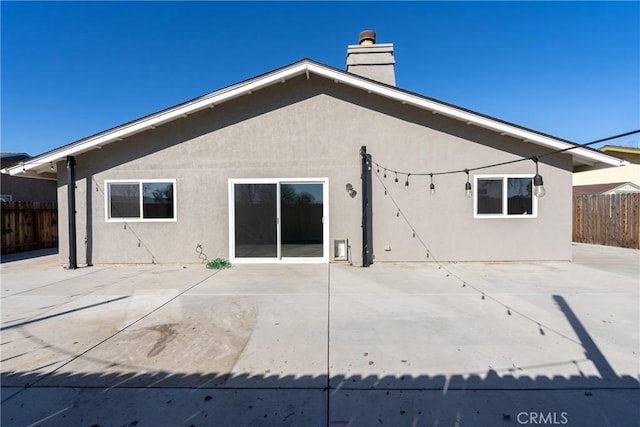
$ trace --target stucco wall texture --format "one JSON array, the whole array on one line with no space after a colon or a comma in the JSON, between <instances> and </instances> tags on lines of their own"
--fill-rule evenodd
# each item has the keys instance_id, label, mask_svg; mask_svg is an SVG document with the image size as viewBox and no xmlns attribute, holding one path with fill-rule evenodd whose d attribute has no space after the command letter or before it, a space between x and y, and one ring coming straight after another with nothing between
<instances>
[{"instance_id":1,"label":"stucco wall texture","mask_svg":"<svg viewBox=\"0 0 640 427\"><path fill-rule=\"evenodd\" d=\"M329 181L330 260L333 260L333 239L349 239L351 262L360 266L362 258L360 147L366 146L374 161L392 169L413 172L433 172L469 168L545 153L544 148L437 115L313 75L292 79L130 137L76 157L77 248L79 264L125 263L150 263L154 257L159 263L200 263L196 247L199 243L209 258L229 258L229 178L287 178L326 177ZM394 186L392 174L386 179L391 194L433 255L432 259L404 221L396 216L397 210L373 172L373 210L374 262L443 260L452 261L568 260L571 256L571 158L567 153L541 159L540 168L548 194L539 201L538 218L473 219L473 200L464 197L465 174L436 176L437 195L429 196L428 177L411 177L409 190ZM176 179L177 222L112 223L105 220L105 180L115 179ZM59 168L60 262L68 263L67 196L64 168ZM534 174L534 162L526 161L476 172L480 174ZM349 182L359 192L353 199L344 188Z\"/></svg>"}]
</instances>

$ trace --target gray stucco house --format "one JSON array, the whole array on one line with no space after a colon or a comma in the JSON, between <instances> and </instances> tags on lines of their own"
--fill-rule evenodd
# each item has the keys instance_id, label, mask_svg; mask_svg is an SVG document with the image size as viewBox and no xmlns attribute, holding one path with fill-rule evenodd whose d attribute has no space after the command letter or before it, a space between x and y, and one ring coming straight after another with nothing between
<instances>
[{"instance_id":1,"label":"gray stucco house","mask_svg":"<svg viewBox=\"0 0 640 427\"><path fill-rule=\"evenodd\" d=\"M0 200L4 202L36 202L55 203L57 200L57 186L54 177L48 177L44 179L22 179L21 175L11 176L3 172L0 176ZM0 153L0 168L4 169L10 166L19 166L25 161L31 160L31 156L25 153ZM43 178L41 175L37 178Z\"/></svg>"},{"instance_id":2,"label":"gray stucco house","mask_svg":"<svg viewBox=\"0 0 640 427\"><path fill-rule=\"evenodd\" d=\"M362 32L360 44L348 46L345 71L306 59L33 157L8 173L46 176L54 172L58 182L60 262L69 266L98 263L198 263L200 249L211 258L223 257L235 262L351 262L355 265L389 261L425 261L536 260L567 260L571 259L572 209L572 172L579 166L617 166L621 160L596 150L580 148L540 158L538 163L523 161L477 170L481 166L513 161L576 146L566 141L395 87L393 44L376 44L373 32ZM548 193L541 199L532 193L537 163ZM468 181L472 197L464 197ZM432 181L437 191L432 195L429 190Z\"/></svg>"}]
</instances>

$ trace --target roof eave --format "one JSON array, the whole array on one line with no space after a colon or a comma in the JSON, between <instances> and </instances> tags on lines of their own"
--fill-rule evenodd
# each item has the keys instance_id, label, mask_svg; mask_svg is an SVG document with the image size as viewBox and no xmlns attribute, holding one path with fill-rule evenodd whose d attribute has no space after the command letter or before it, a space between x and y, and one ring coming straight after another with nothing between
<instances>
[{"instance_id":1,"label":"roof eave","mask_svg":"<svg viewBox=\"0 0 640 427\"><path fill-rule=\"evenodd\" d=\"M151 130L163 124L207 108L214 108L216 105L274 84L304 74L309 78L311 73L333 80L337 83L347 84L397 101L462 121L469 125L474 125L555 150L569 149L575 144L555 138L524 128L450 105L336 69L306 59L272 72L220 90L98 134L32 158L24 162L5 169L9 174L16 175L34 169L42 169L43 164L55 163L71 155L78 155L144 131ZM567 152L572 156L574 163L592 166L599 163L611 166L622 166L628 162L595 150L579 147Z\"/></svg>"}]
</instances>

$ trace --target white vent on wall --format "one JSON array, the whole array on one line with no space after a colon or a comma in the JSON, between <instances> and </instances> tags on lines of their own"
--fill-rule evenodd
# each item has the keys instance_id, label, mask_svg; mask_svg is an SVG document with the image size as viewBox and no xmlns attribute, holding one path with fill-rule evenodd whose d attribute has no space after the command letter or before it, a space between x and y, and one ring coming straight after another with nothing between
<instances>
[{"instance_id":1,"label":"white vent on wall","mask_svg":"<svg viewBox=\"0 0 640 427\"><path fill-rule=\"evenodd\" d=\"M348 240L345 239L341 240L334 240L334 259L337 260L347 260L348 258L348 254L347 241Z\"/></svg>"}]
</instances>

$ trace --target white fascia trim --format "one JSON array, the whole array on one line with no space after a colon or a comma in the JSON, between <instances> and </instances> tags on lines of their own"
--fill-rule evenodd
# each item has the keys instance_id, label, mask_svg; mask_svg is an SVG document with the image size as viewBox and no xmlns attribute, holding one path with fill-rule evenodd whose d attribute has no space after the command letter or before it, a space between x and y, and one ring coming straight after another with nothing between
<instances>
[{"instance_id":1,"label":"white fascia trim","mask_svg":"<svg viewBox=\"0 0 640 427\"><path fill-rule=\"evenodd\" d=\"M44 163L55 162L68 156L83 152L158 126L164 123L180 118L197 111L226 101L298 75L311 72L321 76L395 100L460 120L475 125L551 148L555 150L569 148L570 144L465 111L371 82L364 80L360 77L348 75L305 60L292 66L246 83L239 84L205 96L190 103L116 129L111 132L88 139L64 150L41 157L35 157L22 164L7 168L8 174L15 175L23 172L23 165L25 170L35 169ZM588 161L604 163L613 166L620 166L626 163L609 155L581 148L571 150L570 154Z\"/></svg>"},{"instance_id":2,"label":"white fascia trim","mask_svg":"<svg viewBox=\"0 0 640 427\"><path fill-rule=\"evenodd\" d=\"M554 150L566 149L573 145L529 131L468 112L396 90L354 77L348 76L314 64L308 64L309 70L319 75L351 85L398 101L445 115L481 127L548 147ZM576 148L567 153L589 160L615 166L623 165L622 161L615 159L608 155L581 148Z\"/></svg>"},{"instance_id":3,"label":"white fascia trim","mask_svg":"<svg viewBox=\"0 0 640 427\"><path fill-rule=\"evenodd\" d=\"M244 84L225 89L221 92L217 92L193 102L133 123L125 127L116 129L106 134L100 135L58 152L43 157L33 158L32 163L26 162L15 167L6 168L12 176L23 172L23 165L25 171L39 167L43 163L55 162L72 155L87 151L97 146L101 146L146 130L152 129L164 123L172 121L208 107L263 88L272 84L303 73L307 70L307 63L302 63Z\"/></svg>"}]
</instances>

